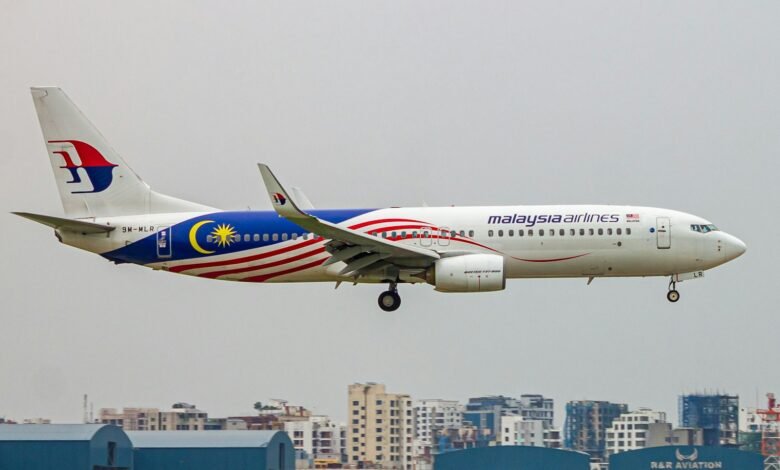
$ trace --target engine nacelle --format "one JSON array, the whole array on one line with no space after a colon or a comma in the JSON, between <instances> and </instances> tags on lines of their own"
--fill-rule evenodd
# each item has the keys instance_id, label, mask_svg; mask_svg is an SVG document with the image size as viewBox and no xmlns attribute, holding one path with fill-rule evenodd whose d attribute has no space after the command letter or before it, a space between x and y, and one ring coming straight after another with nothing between
<instances>
[{"instance_id":1,"label":"engine nacelle","mask_svg":"<svg viewBox=\"0 0 780 470\"><path fill-rule=\"evenodd\" d=\"M483 292L504 290L506 283L504 267L504 260L502 256L490 254L469 254L443 258L436 261L433 267L429 269L426 275L427 282L435 286L435 290L442 292Z\"/></svg>"}]
</instances>

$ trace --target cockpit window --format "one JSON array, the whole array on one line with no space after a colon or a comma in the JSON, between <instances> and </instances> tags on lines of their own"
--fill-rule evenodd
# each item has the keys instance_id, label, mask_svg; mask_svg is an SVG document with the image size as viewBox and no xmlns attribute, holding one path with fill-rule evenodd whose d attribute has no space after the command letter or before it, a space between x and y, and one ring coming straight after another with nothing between
<instances>
[{"instance_id":1,"label":"cockpit window","mask_svg":"<svg viewBox=\"0 0 780 470\"><path fill-rule=\"evenodd\" d=\"M713 231L717 231L718 229L715 225L711 224L692 224L691 226L691 230L697 232L703 233L707 233Z\"/></svg>"}]
</instances>

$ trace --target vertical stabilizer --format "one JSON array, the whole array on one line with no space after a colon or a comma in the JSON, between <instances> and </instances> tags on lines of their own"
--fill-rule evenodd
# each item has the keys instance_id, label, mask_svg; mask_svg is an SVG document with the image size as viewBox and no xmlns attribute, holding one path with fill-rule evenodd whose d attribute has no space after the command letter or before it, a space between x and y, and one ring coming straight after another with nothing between
<instances>
[{"instance_id":1,"label":"vertical stabilizer","mask_svg":"<svg viewBox=\"0 0 780 470\"><path fill-rule=\"evenodd\" d=\"M55 178L66 215L73 218L117 216L155 213L209 211L209 207L156 193L134 172L59 87L32 87L31 91Z\"/></svg>"}]
</instances>

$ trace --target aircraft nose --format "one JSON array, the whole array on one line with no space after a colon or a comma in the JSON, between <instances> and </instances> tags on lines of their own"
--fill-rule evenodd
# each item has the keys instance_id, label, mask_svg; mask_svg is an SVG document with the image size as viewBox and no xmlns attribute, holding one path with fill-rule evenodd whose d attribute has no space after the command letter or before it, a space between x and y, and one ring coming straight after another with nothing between
<instances>
[{"instance_id":1,"label":"aircraft nose","mask_svg":"<svg viewBox=\"0 0 780 470\"><path fill-rule=\"evenodd\" d=\"M729 261L734 259L740 256L745 253L746 249L746 244L738 238L727 233L724 242L726 250L725 251L726 260Z\"/></svg>"}]
</instances>

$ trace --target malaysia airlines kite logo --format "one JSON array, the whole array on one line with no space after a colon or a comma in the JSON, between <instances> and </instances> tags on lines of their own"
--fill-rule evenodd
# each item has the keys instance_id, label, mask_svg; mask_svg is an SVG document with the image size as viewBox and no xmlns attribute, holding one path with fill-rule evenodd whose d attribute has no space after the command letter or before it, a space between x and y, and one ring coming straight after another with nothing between
<instances>
[{"instance_id":1,"label":"malaysia airlines kite logo","mask_svg":"<svg viewBox=\"0 0 780 470\"><path fill-rule=\"evenodd\" d=\"M274 203L281 206L285 205L286 201L287 201L283 194L279 193L274 193L273 195L273 199Z\"/></svg>"},{"instance_id":2,"label":"malaysia airlines kite logo","mask_svg":"<svg viewBox=\"0 0 780 470\"><path fill-rule=\"evenodd\" d=\"M96 193L104 191L111 185L113 178L112 172L117 165L107 161L103 155L95 148L89 144L85 142L74 140L56 140L47 142L50 144L69 144L73 147L81 162L79 165L75 164L71 155L67 150L54 150L52 153L59 155L64 159L64 165L59 168L70 170L71 176L71 180L66 182L68 184L83 183L79 169L83 169L92 186L92 190L85 190L71 191L72 194L89 193Z\"/></svg>"}]
</instances>

